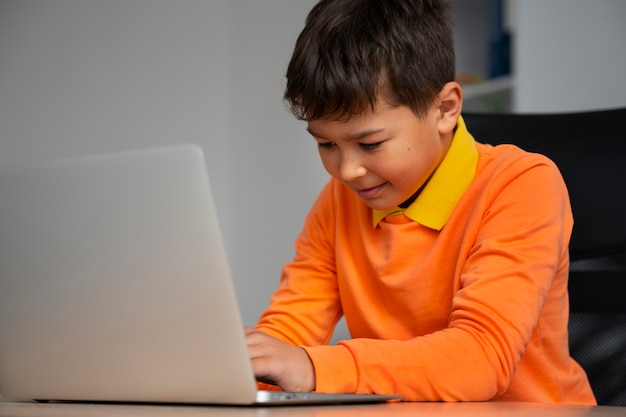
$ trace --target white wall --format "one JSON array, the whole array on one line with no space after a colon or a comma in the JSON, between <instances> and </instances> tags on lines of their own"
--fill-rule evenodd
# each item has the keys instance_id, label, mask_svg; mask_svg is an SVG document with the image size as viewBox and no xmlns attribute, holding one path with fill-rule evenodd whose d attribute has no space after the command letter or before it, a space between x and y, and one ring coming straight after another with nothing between
<instances>
[{"instance_id":1,"label":"white wall","mask_svg":"<svg viewBox=\"0 0 626 417\"><path fill-rule=\"evenodd\" d=\"M191 141L199 143L206 151L226 243L246 324L254 323L276 285L282 264L293 256L293 241L315 196L327 177L319 162L313 140L305 133L303 123L294 120L282 103L283 77L294 41L314 0L0 0L0 162L61 157ZM561 109L624 104L624 52L626 4L623 0L525 0L517 2L519 109Z\"/></svg>"},{"instance_id":2,"label":"white wall","mask_svg":"<svg viewBox=\"0 0 626 417\"><path fill-rule=\"evenodd\" d=\"M609 108L626 106L626 83L623 78L626 73L626 0L516 0L511 3L515 9L515 56L514 60L516 83L514 99L514 110L521 112L546 112Z\"/></svg>"},{"instance_id":3,"label":"white wall","mask_svg":"<svg viewBox=\"0 0 626 417\"><path fill-rule=\"evenodd\" d=\"M313 140L305 133L303 124L294 120L282 102L285 69L294 41L314 0L105 0L1 0L0 5L0 162L62 157L176 143L196 142L205 149L229 256L246 324L253 324L277 285L280 267L293 256L293 241L315 196L327 178L319 161Z\"/></svg>"}]
</instances>

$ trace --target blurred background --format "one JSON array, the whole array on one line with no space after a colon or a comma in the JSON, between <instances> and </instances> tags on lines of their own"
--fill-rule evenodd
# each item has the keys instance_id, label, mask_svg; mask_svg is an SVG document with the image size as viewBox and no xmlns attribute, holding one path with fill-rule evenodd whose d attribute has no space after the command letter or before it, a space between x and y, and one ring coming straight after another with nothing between
<instances>
[{"instance_id":1,"label":"blurred background","mask_svg":"<svg viewBox=\"0 0 626 417\"><path fill-rule=\"evenodd\" d=\"M306 133L304 123L294 120L282 101L285 71L293 45L313 0L0 0L0 162L48 159L180 143L197 142L205 151L223 233L245 325L254 324L277 284L282 265L293 257L293 243L309 207L328 178L318 159L315 143ZM626 47L626 2L621 0L453 0L459 81L463 81L467 98L466 109L477 111L554 112L626 106ZM336 338L346 337L340 325Z\"/></svg>"}]
</instances>

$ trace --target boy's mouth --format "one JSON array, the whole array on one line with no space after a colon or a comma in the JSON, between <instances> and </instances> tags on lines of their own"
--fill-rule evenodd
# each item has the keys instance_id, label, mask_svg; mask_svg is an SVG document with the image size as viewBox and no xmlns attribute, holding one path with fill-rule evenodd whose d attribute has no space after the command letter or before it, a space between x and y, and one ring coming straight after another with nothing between
<instances>
[{"instance_id":1,"label":"boy's mouth","mask_svg":"<svg viewBox=\"0 0 626 417\"><path fill-rule=\"evenodd\" d=\"M355 190L356 192L359 196L360 197L364 199L371 199L375 198L380 195L380 194L386 183L381 183L383 184L377 185L377 186L365 189L359 189Z\"/></svg>"}]
</instances>

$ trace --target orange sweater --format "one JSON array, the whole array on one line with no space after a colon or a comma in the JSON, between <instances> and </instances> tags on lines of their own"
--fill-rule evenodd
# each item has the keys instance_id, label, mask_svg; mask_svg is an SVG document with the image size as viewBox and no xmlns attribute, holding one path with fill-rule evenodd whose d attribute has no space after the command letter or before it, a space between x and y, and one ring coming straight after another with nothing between
<instances>
[{"instance_id":1,"label":"orange sweater","mask_svg":"<svg viewBox=\"0 0 626 417\"><path fill-rule=\"evenodd\" d=\"M461 119L453 142L466 143L477 150L478 162L471 171L463 170L469 177L441 227L429 228L402 215L388 216L373 227L372 211L354 193L333 179L326 185L313 207L296 242L295 260L285 266L279 287L256 328L306 349L316 371L316 390L323 392L398 393L413 401L470 401L499 400L596 404L583 369L569 356L567 334L568 309L567 282L569 261L567 248L573 222L567 192L557 167L544 156L527 153L509 144L495 147L473 142ZM352 338L329 347L333 327L344 314ZM428 183L422 194L437 185Z\"/></svg>"}]
</instances>

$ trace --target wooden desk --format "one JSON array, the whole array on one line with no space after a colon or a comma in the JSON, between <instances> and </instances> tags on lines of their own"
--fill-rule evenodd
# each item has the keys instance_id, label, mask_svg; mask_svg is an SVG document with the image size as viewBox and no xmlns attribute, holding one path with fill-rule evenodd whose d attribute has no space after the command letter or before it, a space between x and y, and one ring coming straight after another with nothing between
<instances>
[{"instance_id":1,"label":"wooden desk","mask_svg":"<svg viewBox=\"0 0 626 417\"><path fill-rule=\"evenodd\" d=\"M295 416L318 417L367 417L382 416L387 417L410 416L428 417L435 416L492 417L518 417L522 416L537 417L580 417L584 416L599 417L626 417L626 407L594 407L563 405L551 405L528 403L499 403L495 402L475 403L404 403L326 406L270 407L255 408L249 407L236 407L153 405L87 404L59 403L0 402L0 417L114 417L118 416L147 417L272 417Z\"/></svg>"}]
</instances>

